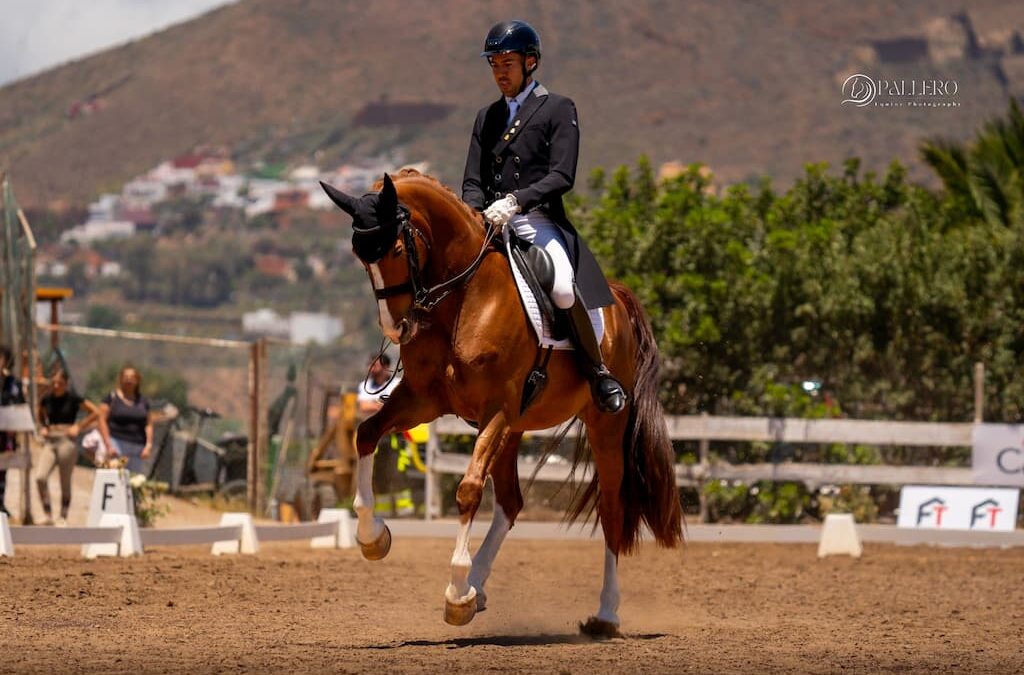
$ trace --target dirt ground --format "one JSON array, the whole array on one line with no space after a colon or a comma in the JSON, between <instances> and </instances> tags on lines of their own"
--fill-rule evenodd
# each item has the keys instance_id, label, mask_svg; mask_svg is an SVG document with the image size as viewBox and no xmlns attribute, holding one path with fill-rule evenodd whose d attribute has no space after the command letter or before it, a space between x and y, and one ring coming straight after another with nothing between
<instances>
[{"instance_id":1,"label":"dirt ground","mask_svg":"<svg viewBox=\"0 0 1024 675\"><path fill-rule=\"evenodd\" d=\"M212 558L205 549L157 549L138 559L84 561L76 550L20 547L14 559L0 559L0 673L47 672L508 672L575 673L632 672L1019 672L1024 670L1024 550L867 546L864 559L816 559L813 546L691 544L681 554L648 547L621 565L623 639L595 641L578 636L577 622L596 610L603 554L598 542L507 541L489 585L490 608L463 629L442 623L443 592L452 541L397 538L389 559L376 563L364 562L356 551L313 551L299 544L265 545L258 556Z\"/></svg>"}]
</instances>

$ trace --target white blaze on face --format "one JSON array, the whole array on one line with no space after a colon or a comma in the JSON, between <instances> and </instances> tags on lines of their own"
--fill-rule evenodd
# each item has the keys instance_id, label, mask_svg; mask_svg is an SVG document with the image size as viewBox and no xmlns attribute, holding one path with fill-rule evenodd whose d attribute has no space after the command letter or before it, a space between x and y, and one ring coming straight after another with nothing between
<instances>
[{"instance_id":1,"label":"white blaze on face","mask_svg":"<svg viewBox=\"0 0 1024 675\"><path fill-rule=\"evenodd\" d=\"M401 332L396 328L388 307L386 299L378 299L379 319L380 325L386 337L397 344ZM384 283L381 273L377 264L372 264L368 266L371 277L371 281L375 291L384 288Z\"/></svg>"}]
</instances>

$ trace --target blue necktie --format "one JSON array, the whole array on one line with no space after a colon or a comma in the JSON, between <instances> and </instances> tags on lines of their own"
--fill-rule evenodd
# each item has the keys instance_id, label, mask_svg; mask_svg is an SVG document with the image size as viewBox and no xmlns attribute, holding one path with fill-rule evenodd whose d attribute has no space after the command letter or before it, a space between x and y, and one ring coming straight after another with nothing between
<instances>
[{"instance_id":1,"label":"blue necktie","mask_svg":"<svg viewBox=\"0 0 1024 675\"><path fill-rule=\"evenodd\" d=\"M514 99L509 102L509 115L507 121L506 126L509 126L515 118L519 108L519 104L518 100Z\"/></svg>"}]
</instances>

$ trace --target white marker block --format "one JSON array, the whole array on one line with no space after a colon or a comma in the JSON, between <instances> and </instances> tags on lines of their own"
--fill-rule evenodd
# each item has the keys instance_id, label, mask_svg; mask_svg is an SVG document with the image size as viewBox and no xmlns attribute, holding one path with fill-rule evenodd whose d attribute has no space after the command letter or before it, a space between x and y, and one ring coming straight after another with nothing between
<instances>
[{"instance_id":1,"label":"white marker block","mask_svg":"<svg viewBox=\"0 0 1024 675\"><path fill-rule=\"evenodd\" d=\"M142 554L144 551L138 526L137 521L134 515L105 513L100 517L99 527L122 527L121 539L117 546L119 557L129 557Z\"/></svg>"},{"instance_id":2,"label":"white marker block","mask_svg":"<svg viewBox=\"0 0 1024 675\"><path fill-rule=\"evenodd\" d=\"M7 514L0 511L0 557L14 557L14 549Z\"/></svg>"},{"instance_id":3,"label":"white marker block","mask_svg":"<svg viewBox=\"0 0 1024 675\"><path fill-rule=\"evenodd\" d=\"M130 474L127 470L123 469L100 469L96 471L87 521L87 527L99 527L102 517L107 514L130 515L134 518L134 500L129 481ZM112 543L87 544L82 547L82 555L90 560L100 556L119 556L119 545Z\"/></svg>"},{"instance_id":4,"label":"white marker block","mask_svg":"<svg viewBox=\"0 0 1024 675\"><path fill-rule=\"evenodd\" d=\"M211 551L212 555L233 554L254 554L258 552L258 541L252 516L248 513L235 512L223 514L220 522L220 526L227 526L236 525L241 527L240 539L220 541L213 544Z\"/></svg>"},{"instance_id":5,"label":"white marker block","mask_svg":"<svg viewBox=\"0 0 1024 675\"><path fill-rule=\"evenodd\" d=\"M98 526L102 515L109 513L118 514L135 514L133 495L129 483L129 472L124 469L100 469L95 472L94 484L88 516L87 524L90 528Z\"/></svg>"},{"instance_id":6,"label":"white marker block","mask_svg":"<svg viewBox=\"0 0 1024 675\"><path fill-rule=\"evenodd\" d=\"M337 529L334 535L321 536L312 538L311 543L311 548L354 548L354 542L351 513L346 509L329 508L321 510L317 522L322 523L326 522L337 523Z\"/></svg>"},{"instance_id":7,"label":"white marker block","mask_svg":"<svg viewBox=\"0 0 1024 675\"><path fill-rule=\"evenodd\" d=\"M862 555L863 548L857 531L854 519L852 514L827 514L822 529L818 552L819 559L829 555L848 555L858 558Z\"/></svg>"}]
</instances>

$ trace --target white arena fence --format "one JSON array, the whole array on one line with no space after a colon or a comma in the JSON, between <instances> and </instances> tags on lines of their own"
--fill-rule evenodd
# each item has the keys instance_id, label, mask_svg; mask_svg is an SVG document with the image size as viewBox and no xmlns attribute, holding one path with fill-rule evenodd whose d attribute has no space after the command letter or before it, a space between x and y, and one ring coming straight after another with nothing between
<instances>
[{"instance_id":1,"label":"white arena fence","mask_svg":"<svg viewBox=\"0 0 1024 675\"><path fill-rule=\"evenodd\" d=\"M699 441L699 462L691 465L677 464L675 470L677 486L700 488L705 482L714 480L800 482L812 489L825 485L851 484L870 485L976 485L971 469L966 467L832 464L788 461L773 463L734 464L710 461L710 441L719 441L824 444L857 444L886 446L971 447L974 423L947 423L867 420L712 416L704 414L666 417L670 439ZM427 447L426 512L428 519L440 517L440 476L444 474L463 475L468 467L470 456L441 451L440 437L457 435L476 435L477 431L457 417L445 416L432 423ZM535 461L520 457L519 472L521 479L536 475L536 480L562 482L570 478L571 465L547 463L538 469ZM530 432L533 437L551 437L557 433L556 428ZM585 479L593 468L582 467L576 479ZM705 520L706 510L701 489L701 521Z\"/></svg>"},{"instance_id":2,"label":"white arena fence","mask_svg":"<svg viewBox=\"0 0 1024 675\"><path fill-rule=\"evenodd\" d=\"M152 529L139 529L131 516L116 516L122 524L115 526L106 525L106 514L99 527L68 527L64 528L31 526L10 527L5 514L0 514L0 556L14 554L15 547L40 545L57 546L83 545L83 555L91 558L100 555L114 555L125 557L143 552L146 548L157 547L212 545L211 553L215 555L238 553L257 553L260 543L309 540L312 548L353 548L354 542L353 516L346 509L323 509L318 522L283 525L255 524L248 513L226 513L219 526ZM132 544L132 537L136 537L137 544Z\"/></svg>"}]
</instances>

